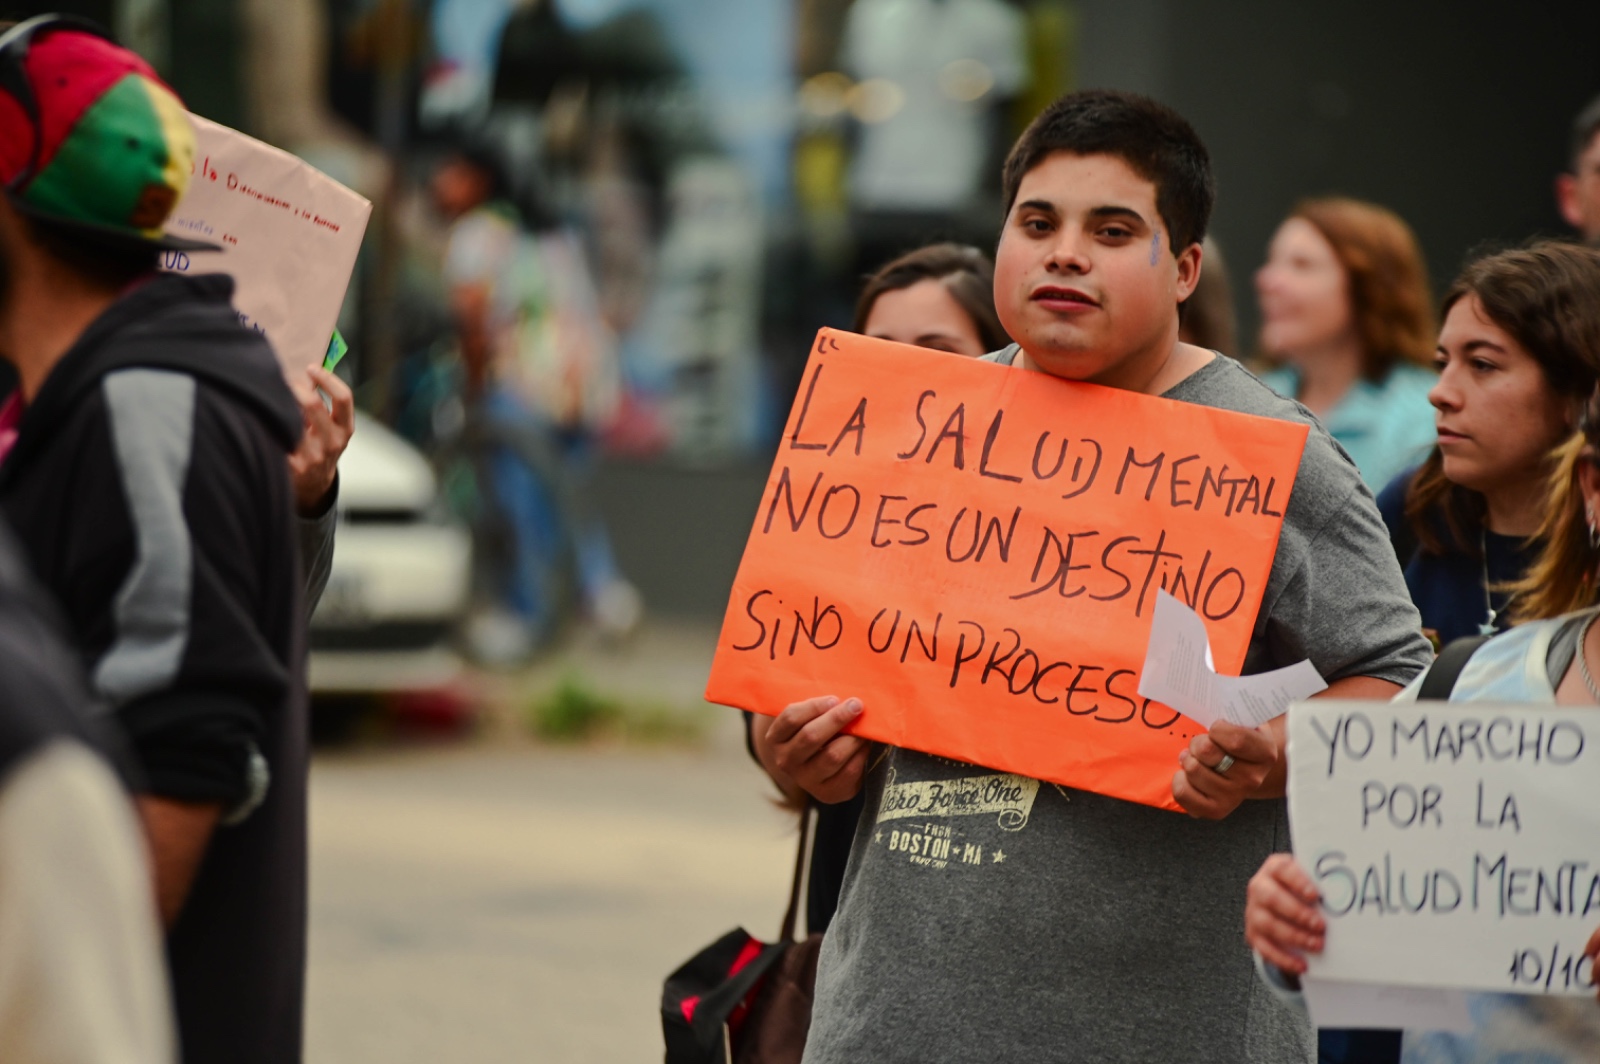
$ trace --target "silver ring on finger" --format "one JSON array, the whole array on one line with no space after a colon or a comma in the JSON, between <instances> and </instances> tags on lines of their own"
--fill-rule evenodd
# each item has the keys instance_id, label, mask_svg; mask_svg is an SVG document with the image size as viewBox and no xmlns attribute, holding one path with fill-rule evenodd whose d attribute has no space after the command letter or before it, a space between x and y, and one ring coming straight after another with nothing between
<instances>
[{"instance_id":1,"label":"silver ring on finger","mask_svg":"<svg viewBox=\"0 0 1600 1064\"><path fill-rule=\"evenodd\" d=\"M1222 759L1213 767L1213 771L1218 775L1225 776L1230 768L1235 764L1235 758L1230 754L1224 753Z\"/></svg>"}]
</instances>

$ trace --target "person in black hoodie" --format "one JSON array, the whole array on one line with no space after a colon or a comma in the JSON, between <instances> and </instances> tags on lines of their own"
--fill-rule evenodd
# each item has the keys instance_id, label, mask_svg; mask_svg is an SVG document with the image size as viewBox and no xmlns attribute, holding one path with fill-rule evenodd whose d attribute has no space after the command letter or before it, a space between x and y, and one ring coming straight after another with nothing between
<instances>
[{"instance_id":1,"label":"person in black hoodie","mask_svg":"<svg viewBox=\"0 0 1600 1064\"><path fill-rule=\"evenodd\" d=\"M155 273L160 249L197 246L161 233L193 170L194 136L181 103L142 60L81 24L51 18L22 23L0 42L0 353L18 371L21 414L0 470L0 512L12 523L38 577L59 602L98 695L116 716L140 776L136 803L150 845L183 1056L189 1064L284 1064L301 1058L306 904L304 617L288 456L302 439L303 415L266 341L241 325L232 307L230 278Z\"/></svg>"}]
</instances>

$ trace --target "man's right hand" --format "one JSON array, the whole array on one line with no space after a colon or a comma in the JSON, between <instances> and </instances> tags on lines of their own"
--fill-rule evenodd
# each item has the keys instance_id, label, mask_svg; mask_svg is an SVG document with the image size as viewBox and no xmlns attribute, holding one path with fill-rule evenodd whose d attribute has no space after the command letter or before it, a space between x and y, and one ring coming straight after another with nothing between
<instances>
[{"instance_id":1,"label":"man's right hand","mask_svg":"<svg viewBox=\"0 0 1600 1064\"><path fill-rule=\"evenodd\" d=\"M341 379L320 367L309 367L303 378L290 378L291 388L300 404L304 426L302 438L288 459L298 514L304 518L316 518L326 511L337 472L337 463L347 447L354 431L354 404L351 390ZM322 394L328 395L328 405L324 405Z\"/></svg>"},{"instance_id":2,"label":"man's right hand","mask_svg":"<svg viewBox=\"0 0 1600 1064\"><path fill-rule=\"evenodd\" d=\"M821 803L833 804L852 799L861 788L870 749L870 741L843 733L843 729L859 717L863 708L859 699L841 700L831 695L791 704L762 728L763 719L754 720L753 737L758 758L781 788L789 793L791 785L804 790Z\"/></svg>"}]
</instances>

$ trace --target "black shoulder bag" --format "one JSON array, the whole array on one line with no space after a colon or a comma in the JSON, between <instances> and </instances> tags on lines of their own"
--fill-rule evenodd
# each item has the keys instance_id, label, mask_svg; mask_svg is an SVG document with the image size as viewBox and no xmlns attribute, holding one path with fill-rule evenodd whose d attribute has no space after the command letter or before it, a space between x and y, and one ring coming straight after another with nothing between
<instances>
[{"instance_id":1,"label":"black shoulder bag","mask_svg":"<svg viewBox=\"0 0 1600 1064\"><path fill-rule=\"evenodd\" d=\"M821 934L814 934L799 942L795 938L800 896L805 876L813 813L809 805L802 817L791 892L778 943L765 944L740 927L729 932L691 958L665 980L661 1005L667 1064L799 1064L808 1032Z\"/></svg>"}]
</instances>

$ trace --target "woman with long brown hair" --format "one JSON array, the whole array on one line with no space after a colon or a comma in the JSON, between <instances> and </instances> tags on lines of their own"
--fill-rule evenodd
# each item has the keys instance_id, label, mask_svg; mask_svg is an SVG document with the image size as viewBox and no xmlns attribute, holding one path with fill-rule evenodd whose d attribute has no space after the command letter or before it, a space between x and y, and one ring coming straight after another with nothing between
<instances>
[{"instance_id":1,"label":"woman with long brown hair","mask_svg":"<svg viewBox=\"0 0 1600 1064\"><path fill-rule=\"evenodd\" d=\"M1279 227L1255 281L1262 317L1259 341L1264 357L1281 366L1261 378L1279 393L1296 399L1317 415L1355 462L1374 493L1401 471L1421 460L1435 437L1427 396L1435 378L1427 366L1432 359L1434 331L1426 269L1413 233L1403 220L1382 206L1336 197L1301 201Z\"/></svg>"},{"instance_id":2,"label":"woman with long brown hair","mask_svg":"<svg viewBox=\"0 0 1600 1064\"><path fill-rule=\"evenodd\" d=\"M1429 397L1437 411L1438 443L1422 466L1380 493L1379 506L1391 528L1413 601L1442 644L1466 634L1505 629L1512 584L1522 579L1539 547L1537 532L1546 512L1545 482L1557 447L1573 433L1577 406L1592 388L1600 355L1600 252L1574 245L1546 242L1481 258L1465 268L1443 301L1444 321L1435 358L1441 375Z\"/></svg>"}]
</instances>

